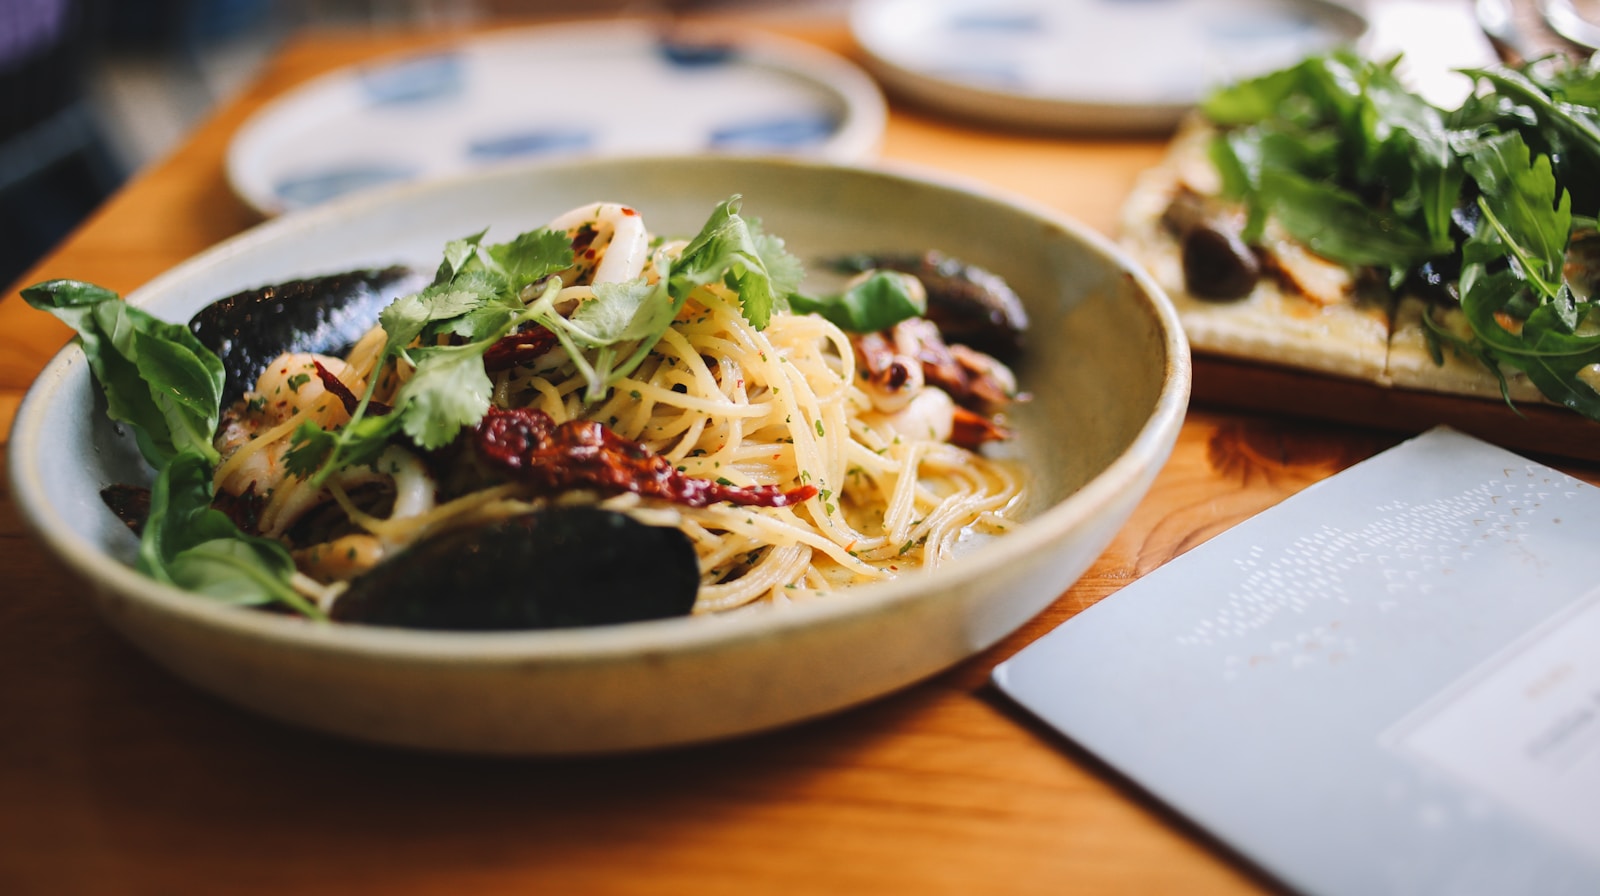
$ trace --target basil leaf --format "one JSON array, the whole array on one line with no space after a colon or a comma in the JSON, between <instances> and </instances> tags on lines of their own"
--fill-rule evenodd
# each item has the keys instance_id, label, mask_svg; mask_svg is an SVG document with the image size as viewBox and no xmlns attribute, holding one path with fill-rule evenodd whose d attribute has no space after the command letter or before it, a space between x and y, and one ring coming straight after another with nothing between
<instances>
[{"instance_id":1,"label":"basil leaf","mask_svg":"<svg viewBox=\"0 0 1600 896\"><path fill-rule=\"evenodd\" d=\"M120 300L113 291L77 281L55 279L22 289L23 298L34 308L50 312L75 329L96 380L107 400L109 417L132 427L145 459L158 468L179 452L193 450L214 463L218 456L211 442L220 416L220 403L225 372L221 361L183 325L167 323Z\"/></svg>"},{"instance_id":2,"label":"basil leaf","mask_svg":"<svg viewBox=\"0 0 1600 896\"><path fill-rule=\"evenodd\" d=\"M151 502L138 553L137 567L153 579L227 603L253 605L280 602L311 618L322 618L321 612L291 587L290 580L295 568L287 551L278 542L243 534L226 515L212 507L212 462L197 453L186 450L174 456L159 472L152 487Z\"/></svg>"},{"instance_id":3,"label":"basil leaf","mask_svg":"<svg viewBox=\"0 0 1600 896\"><path fill-rule=\"evenodd\" d=\"M790 297L791 310L800 313L816 313L848 332L866 333L886 329L906 319L923 316L926 312L925 294L910 275L898 272L877 270L841 293L819 299L813 299L797 294Z\"/></svg>"},{"instance_id":4,"label":"basil leaf","mask_svg":"<svg viewBox=\"0 0 1600 896\"><path fill-rule=\"evenodd\" d=\"M1262 174L1262 196L1271 214L1288 232L1318 255L1350 265L1409 266L1439 254L1435 246L1396 215L1371 208L1345 190L1280 169L1269 169Z\"/></svg>"}]
</instances>

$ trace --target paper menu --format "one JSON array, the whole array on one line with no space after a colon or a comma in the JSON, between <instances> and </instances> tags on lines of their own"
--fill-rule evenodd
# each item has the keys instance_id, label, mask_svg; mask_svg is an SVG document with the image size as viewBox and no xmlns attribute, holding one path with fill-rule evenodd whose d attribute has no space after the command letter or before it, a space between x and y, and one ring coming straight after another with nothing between
<instances>
[{"instance_id":1,"label":"paper menu","mask_svg":"<svg viewBox=\"0 0 1600 896\"><path fill-rule=\"evenodd\" d=\"M1151 573L1075 617L995 669L996 685L1036 715L1292 887L1311 893L1600 893L1600 489L1462 434L1442 429L1423 435L1307 489Z\"/></svg>"}]
</instances>

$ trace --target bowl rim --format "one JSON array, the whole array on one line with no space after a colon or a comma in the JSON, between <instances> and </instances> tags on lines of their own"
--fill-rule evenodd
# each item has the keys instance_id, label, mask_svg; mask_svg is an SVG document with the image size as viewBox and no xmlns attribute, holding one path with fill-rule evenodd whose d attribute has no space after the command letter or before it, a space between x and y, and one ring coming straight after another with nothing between
<instances>
[{"instance_id":1,"label":"bowl rim","mask_svg":"<svg viewBox=\"0 0 1600 896\"><path fill-rule=\"evenodd\" d=\"M711 651L800 629L843 625L920 600L955 600L970 587L978 590L989 571L1019 564L1030 553L1049 549L1058 536L1156 471L1164 463L1187 411L1192 371L1188 345L1173 304L1158 284L1109 239L1050 207L971 179L914 165L886 163L843 164L814 159L745 155L691 156L649 155L548 160L375 189L267 220L191 256L124 296L140 306L183 280L297 229L315 229L329 220L374 213L374 209L470 183L552 170L651 165L702 166L736 163L863 175L962 194L986 203L1005 205L1059 229L1114 265L1141 288L1147 312L1161 330L1165 360L1155 405L1131 442L1104 468L1071 494L981 548L954 557L930 573L917 572L851 589L851 599L805 601L786 606L595 627L505 632L446 632L320 623L204 599L141 574L70 528L59 509L51 506L37 471L44 450L39 431L58 394L73 375L89 376L86 357L75 339L54 355L25 394L9 436L9 476L16 505L27 527L87 586L114 592L193 625L222 629L233 637L306 649L444 665L540 661L600 664L647 653ZM940 579L939 593L922 595L929 575Z\"/></svg>"}]
</instances>

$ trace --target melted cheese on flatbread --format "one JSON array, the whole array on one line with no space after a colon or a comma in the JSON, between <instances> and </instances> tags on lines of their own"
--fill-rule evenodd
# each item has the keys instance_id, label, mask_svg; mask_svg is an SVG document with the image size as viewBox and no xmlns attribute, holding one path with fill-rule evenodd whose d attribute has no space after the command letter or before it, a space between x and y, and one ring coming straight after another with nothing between
<instances>
[{"instance_id":1,"label":"melted cheese on flatbread","mask_svg":"<svg viewBox=\"0 0 1600 896\"><path fill-rule=\"evenodd\" d=\"M1440 343L1441 363L1433 357L1423 316L1431 313L1434 321L1447 331L1458 333L1466 340L1471 334L1460 309L1433 305L1416 296L1404 296L1398 304L1394 319L1388 362L1388 379L1395 387L1481 397L1498 400L1502 398L1500 382L1479 360L1462 353L1447 343ZM1524 373L1502 365L1507 392L1514 402L1549 403Z\"/></svg>"}]
</instances>

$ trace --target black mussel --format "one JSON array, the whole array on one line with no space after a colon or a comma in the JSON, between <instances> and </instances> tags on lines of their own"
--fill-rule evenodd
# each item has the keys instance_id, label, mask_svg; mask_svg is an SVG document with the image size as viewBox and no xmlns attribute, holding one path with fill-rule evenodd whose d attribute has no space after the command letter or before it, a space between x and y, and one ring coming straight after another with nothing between
<instances>
[{"instance_id":1,"label":"black mussel","mask_svg":"<svg viewBox=\"0 0 1600 896\"><path fill-rule=\"evenodd\" d=\"M946 343L960 343L1004 360L1014 359L1020 351L1023 335L1028 326L1028 317L1020 299L1000 275L933 250L916 254L859 254L833 259L830 265L842 271L859 272L873 269L894 270L914 276L922 283L927 294L927 318L935 323Z\"/></svg>"},{"instance_id":2,"label":"black mussel","mask_svg":"<svg viewBox=\"0 0 1600 896\"><path fill-rule=\"evenodd\" d=\"M462 528L426 538L356 579L334 603L331 616L336 621L422 629L472 631L536 629L603 625L687 615L695 602L700 577L697 555L688 537L679 529L648 525L626 514L587 506L550 507L478 528Z\"/></svg>"},{"instance_id":3,"label":"black mussel","mask_svg":"<svg viewBox=\"0 0 1600 896\"><path fill-rule=\"evenodd\" d=\"M230 405L251 389L273 359L286 352L312 352L339 356L375 324L380 311L395 298L427 286L427 278L405 267L395 266L378 270L364 270L291 281L250 290L223 298L202 309L188 324L198 339L221 358L226 372L222 403Z\"/></svg>"},{"instance_id":4,"label":"black mussel","mask_svg":"<svg viewBox=\"0 0 1600 896\"><path fill-rule=\"evenodd\" d=\"M150 510L151 492L149 488L123 484L112 484L102 489L100 495L107 508L136 535L141 535Z\"/></svg>"}]
</instances>

